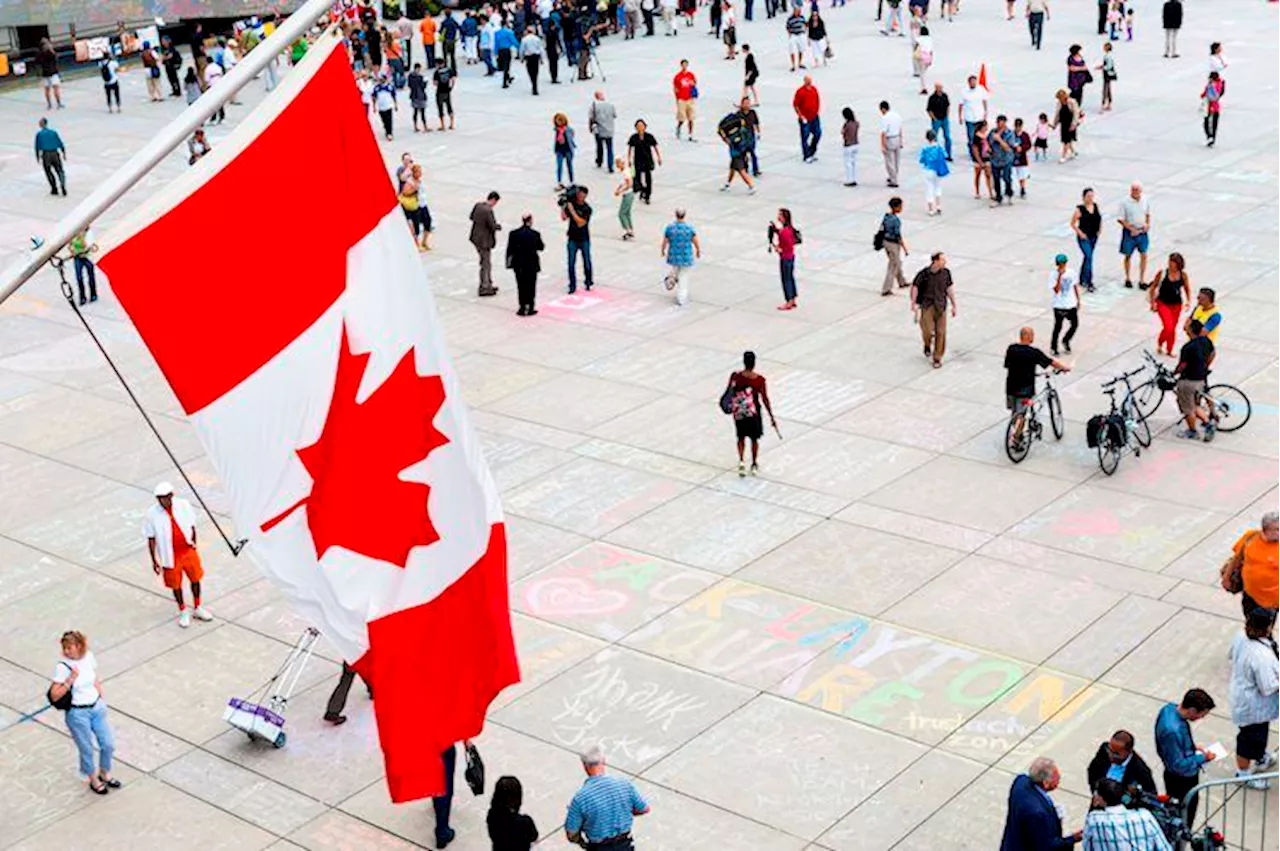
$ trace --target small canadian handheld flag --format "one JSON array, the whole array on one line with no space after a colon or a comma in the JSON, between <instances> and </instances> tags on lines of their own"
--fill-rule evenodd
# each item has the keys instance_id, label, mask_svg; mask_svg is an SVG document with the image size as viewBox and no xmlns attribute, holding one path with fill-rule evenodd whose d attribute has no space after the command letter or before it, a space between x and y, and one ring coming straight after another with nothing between
<instances>
[{"instance_id":1,"label":"small canadian handheld flag","mask_svg":"<svg viewBox=\"0 0 1280 851\"><path fill-rule=\"evenodd\" d=\"M136 211L107 239L101 267L186 412L229 492L237 530L251 541L245 551L370 683L392 800L406 801L444 791L441 751L480 731L488 705L501 689L519 679L509 619L504 525L497 493L472 431L445 350L432 297L338 39L327 34L285 80L210 156ZM180 270L181 277L156 275L156 269Z\"/></svg>"}]
</instances>

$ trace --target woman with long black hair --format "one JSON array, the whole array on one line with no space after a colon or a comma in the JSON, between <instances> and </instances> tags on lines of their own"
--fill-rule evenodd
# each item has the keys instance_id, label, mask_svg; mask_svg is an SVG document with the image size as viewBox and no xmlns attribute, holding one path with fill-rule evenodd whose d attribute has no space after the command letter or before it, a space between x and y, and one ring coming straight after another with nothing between
<instances>
[{"instance_id":1,"label":"woman with long black hair","mask_svg":"<svg viewBox=\"0 0 1280 851\"><path fill-rule=\"evenodd\" d=\"M538 838L538 830L532 818L520 812L522 801L522 787L520 781L513 776L503 776L498 779L495 785L486 821L493 851L528 851Z\"/></svg>"}]
</instances>

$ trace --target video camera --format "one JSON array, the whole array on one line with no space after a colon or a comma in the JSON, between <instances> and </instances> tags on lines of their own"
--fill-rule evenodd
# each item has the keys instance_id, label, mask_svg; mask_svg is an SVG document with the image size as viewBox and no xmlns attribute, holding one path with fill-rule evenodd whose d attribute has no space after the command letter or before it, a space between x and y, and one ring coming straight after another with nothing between
<instances>
[{"instance_id":1,"label":"video camera","mask_svg":"<svg viewBox=\"0 0 1280 851\"><path fill-rule=\"evenodd\" d=\"M566 207L572 202L576 201L580 187L574 183L564 188L557 199L557 205L562 208Z\"/></svg>"},{"instance_id":2,"label":"video camera","mask_svg":"<svg viewBox=\"0 0 1280 851\"><path fill-rule=\"evenodd\" d=\"M1189 851L1215 851L1225 848L1225 839L1222 833L1207 824L1197 833L1193 833L1188 825L1184 824L1182 802L1171 799L1166 795L1154 795L1133 784L1125 791L1123 802L1126 807L1145 809L1152 813L1168 841L1175 847L1180 847L1179 842L1184 840Z\"/></svg>"}]
</instances>

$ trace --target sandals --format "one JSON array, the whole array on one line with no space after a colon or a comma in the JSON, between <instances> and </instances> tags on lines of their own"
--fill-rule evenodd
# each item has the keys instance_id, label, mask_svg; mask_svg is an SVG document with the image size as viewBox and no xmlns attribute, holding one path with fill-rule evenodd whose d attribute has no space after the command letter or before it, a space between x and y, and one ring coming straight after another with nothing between
<instances>
[{"instance_id":1,"label":"sandals","mask_svg":"<svg viewBox=\"0 0 1280 851\"><path fill-rule=\"evenodd\" d=\"M105 782L95 785L93 781L90 781L88 785L89 790L99 795L106 795L109 791L108 786Z\"/></svg>"}]
</instances>

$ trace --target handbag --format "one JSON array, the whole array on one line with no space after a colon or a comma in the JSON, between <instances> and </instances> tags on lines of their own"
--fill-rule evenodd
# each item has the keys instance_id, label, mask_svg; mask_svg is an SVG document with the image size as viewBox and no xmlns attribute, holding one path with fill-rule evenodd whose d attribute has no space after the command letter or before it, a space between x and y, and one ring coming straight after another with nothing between
<instances>
[{"instance_id":1,"label":"handbag","mask_svg":"<svg viewBox=\"0 0 1280 851\"><path fill-rule=\"evenodd\" d=\"M1248 546L1254 539L1258 533L1254 530L1243 541L1238 551L1234 552L1223 564L1220 570L1220 578L1221 588L1231 594L1238 594L1243 592L1243 583L1242 572L1244 561L1244 553Z\"/></svg>"},{"instance_id":2,"label":"handbag","mask_svg":"<svg viewBox=\"0 0 1280 851\"><path fill-rule=\"evenodd\" d=\"M466 744L465 749L466 766L464 772L464 779L474 795L482 795L484 790L485 774L485 768L477 748L472 744Z\"/></svg>"},{"instance_id":3,"label":"handbag","mask_svg":"<svg viewBox=\"0 0 1280 851\"><path fill-rule=\"evenodd\" d=\"M719 402L719 406L723 413L727 415L732 414L733 410L733 402L735 391L731 381L728 387L726 387L721 396Z\"/></svg>"},{"instance_id":4,"label":"handbag","mask_svg":"<svg viewBox=\"0 0 1280 851\"><path fill-rule=\"evenodd\" d=\"M49 704L59 711L68 711L72 706L72 690L70 685L61 697L55 700L52 695L53 693L53 687L51 684L46 694ZM65 665L67 663L59 662L59 664ZM69 664L67 669L71 670Z\"/></svg>"},{"instance_id":5,"label":"handbag","mask_svg":"<svg viewBox=\"0 0 1280 851\"><path fill-rule=\"evenodd\" d=\"M835 57L834 51L833 50L829 43L824 50L824 58L831 59Z\"/></svg>"},{"instance_id":6,"label":"handbag","mask_svg":"<svg viewBox=\"0 0 1280 851\"><path fill-rule=\"evenodd\" d=\"M690 89L690 95L691 99L697 99L699 96L699 91L696 85Z\"/></svg>"}]
</instances>

